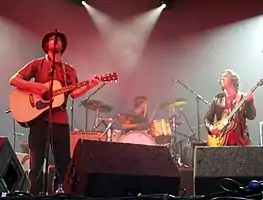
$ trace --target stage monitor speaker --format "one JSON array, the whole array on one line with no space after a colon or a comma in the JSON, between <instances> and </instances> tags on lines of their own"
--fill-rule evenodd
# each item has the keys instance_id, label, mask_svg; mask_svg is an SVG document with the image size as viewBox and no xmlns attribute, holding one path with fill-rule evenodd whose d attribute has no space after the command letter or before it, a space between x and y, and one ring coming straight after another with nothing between
<instances>
[{"instance_id":1,"label":"stage monitor speaker","mask_svg":"<svg viewBox=\"0 0 263 200\"><path fill-rule=\"evenodd\" d=\"M1 159L0 166L0 192L12 193L16 191L27 192L29 185L29 181L26 174L23 169L7 137L0 137L0 161Z\"/></svg>"},{"instance_id":2,"label":"stage monitor speaker","mask_svg":"<svg viewBox=\"0 0 263 200\"><path fill-rule=\"evenodd\" d=\"M252 146L248 147L226 146L224 147L196 147L195 155L194 168L194 183L195 195L204 195L215 192L222 191L221 186L223 184L227 184L228 186L233 185L222 181L225 178L230 178L235 180L246 186L252 180L263 180L263 172L262 168L263 164L263 147Z\"/></svg>"},{"instance_id":3,"label":"stage monitor speaker","mask_svg":"<svg viewBox=\"0 0 263 200\"><path fill-rule=\"evenodd\" d=\"M77 144L70 164L67 173L64 183L64 188L65 192L88 197L100 197L98 198L129 196L136 196L139 194L158 194L162 193L174 195L178 195L180 184L179 172L170 154L169 148L162 146L156 146L132 144L85 140L80 139Z\"/></svg>"}]
</instances>

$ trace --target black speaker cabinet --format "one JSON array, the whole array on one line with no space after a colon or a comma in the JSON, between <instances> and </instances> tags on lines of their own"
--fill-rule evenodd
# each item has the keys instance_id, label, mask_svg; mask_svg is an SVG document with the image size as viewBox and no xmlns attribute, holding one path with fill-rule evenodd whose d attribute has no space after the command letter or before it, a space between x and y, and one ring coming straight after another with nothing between
<instances>
[{"instance_id":1,"label":"black speaker cabinet","mask_svg":"<svg viewBox=\"0 0 263 200\"><path fill-rule=\"evenodd\" d=\"M235 180L239 182L244 185L248 185L251 180L263 180L263 147L253 146L247 147L227 146L224 147L196 147L195 155L194 168L194 187L196 195L202 195L211 193L221 191L222 179L226 178L230 178ZM228 183L222 183L224 184L231 185Z\"/></svg>"},{"instance_id":2,"label":"black speaker cabinet","mask_svg":"<svg viewBox=\"0 0 263 200\"><path fill-rule=\"evenodd\" d=\"M179 173L167 147L120 143L84 140L80 139L77 144L64 182L64 188L65 192L90 197L109 197L132 196L136 196L139 194L150 194L163 193L167 194L178 195L180 183Z\"/></svg>"},{"instance_id":3,"label":"black speaker cabinet","mask_svg":"<svg viewBox=\"0 0 263 200\"><path fill-rule=\"evenodd\" d=\"M21 191L26 192L28 189L29 185L29 181L11 145L7 137L0 137L0 192L8 192L12 193L15 191Z\"/></svg>"}]
</instances>

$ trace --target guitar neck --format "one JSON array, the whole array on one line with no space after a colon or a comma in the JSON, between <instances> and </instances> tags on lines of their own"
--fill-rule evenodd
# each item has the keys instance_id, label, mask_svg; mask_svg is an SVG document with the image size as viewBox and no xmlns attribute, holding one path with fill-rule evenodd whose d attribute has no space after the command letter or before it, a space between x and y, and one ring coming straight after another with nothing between
<instances>
[{"instance_id":1,"label":"guitar neck","mask_svg":"<svg viewBox=\"0 0 263 200\"><path fill-rule=\"evenodd\" d=\"M232 111L230 114L230 116L229 114L227 118L228 120L232 119L232 118L240 108L246 101L246 98L243 98L238 104ZM253 93L258 87L258 85L255 85L251 90Z\"/></svg>"},{"instance_id":2,"label":"guitar neck","mask_svg":"<svg viewBox=\"0 0 263 200\"><path fill-rule=\"evenodd\" d=\"M66 86L59 89L53 91L53 95L55 96L66 93L67 92L69 92L79 88L81 88L88 85L89 83L89 81L83 81L72 85Z\"/></svg>"},{"instance_id":3,"label":"guitar neck","mask_svg":"<svg viewBox=\"0 0 263 200\"><path fill-rule=\"evenodd\" d=\"M229 122L230 118L231 120L232 118L242 105L245 103L246 99L244 97L232 111L231 113L227 118Z\"/></svg>"}]
</instances>

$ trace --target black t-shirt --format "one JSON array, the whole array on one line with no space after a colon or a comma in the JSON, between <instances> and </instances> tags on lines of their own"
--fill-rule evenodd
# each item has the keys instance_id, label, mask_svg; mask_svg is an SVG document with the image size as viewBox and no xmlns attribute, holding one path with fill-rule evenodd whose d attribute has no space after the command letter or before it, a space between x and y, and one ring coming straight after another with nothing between
<instances>
[{"instance_id":1,"label":"black t-shirt","mask_svg":"<svg viewBox=\"0 0 263 200\"><path fill-rule=\"evenodd\" d=\"M147 114L146 117L142 114L140 113L135 113L134 110L129 110L131 111L127 112L127 114L131 114L132 118L131 116L129 123L130 121L130 124L138 124L147 123ZM127 132L133 130L145 130L145 127L141 127L140 126L132 128L125 130L125 132Z\"/></svg>"}]
</instances>

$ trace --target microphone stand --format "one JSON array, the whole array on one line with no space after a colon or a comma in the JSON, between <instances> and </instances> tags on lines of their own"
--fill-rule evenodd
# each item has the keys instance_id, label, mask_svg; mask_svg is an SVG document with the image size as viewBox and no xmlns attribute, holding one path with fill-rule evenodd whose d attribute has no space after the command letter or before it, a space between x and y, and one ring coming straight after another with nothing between
<instances>
[{"instance_id":1,"label":"microphone stand","mask_svg":"<svg viewBox=\"0 0 263 200\"><path fill-rule=\"evenodd\" d=\"M15 151L16 146L16 136L17 136L15 123L15 119L13 117L13 147L15 152L16 150ZM9 108L5 110L5 114L7 114L11 112L11 111Z\"/></svg>"},{"instance_id":2,"label":"microphone stand","mask_svg":"<svg viewBox=\"0 0 263 200\"><path fill-rule=\"evenodd\" d=\"M99 140L106 134L107 134L106 136L106 140L107 142L111 142L112 140L112 136L111 132L109 136L109 134L106 133L108 133L109 129L111 129L112 126L117 120L120 116L122 114L119 113L113 120L113 121L109 123L104 132L100 135Z\"/></svg>"},{"instance_id":3,"label":"microphone stand","mask_svg":"<svg viewBox=\"0 0 263 200\"><path fill-rule=\"evenodd\" d=\"M72 98L72 104L70 109L71 111L71 130L73 130L74 124L73 126L74 122L74 98Z\"/></svg>"},{"instance_id":4,"label":"microphone stand","mask_svg":"<svg viewBox=\"0 0 263 200\"><path fill-rule=\"evenodd\" d=\"M200 142L200 108L199 105L200 107L199 103L200 104L199 100L202 100L205 104L209 104L208 101L206 101L203 97L193 90L181 80L177 79L172 79L177 82L187 89L189 91L196 96L197 113L197 117L198 131L198 139Z\"/></svg>"},{"instance_id":5,"label":"microphone stand","mask_svg":"<svg viewBox=\"0 0 263 200\"><path fill-rule=\"evenodd\" d=\"M56 50L55 50L57 43L58 38L57 33L57 29L55 29L55 34L53 54L53 61L52 66L50 72L49 94L48 96L49 102L49 113L48 130L46 143L45 152L45 160L46 158L45 167L44 188L43 195L47 195L48 191L48 175L49 157L49 144L53 145L51 141L53 134L53 126L51 120L50 120L52 116L53 95L53 86L54 80L55 64L55 60ZM56 160L54 155L54 162L56 171L57 171ZM52 146L51 149L54 154ZM60 177L58 177L61 182L63 180L60 180ZM58 172L57 174L59 174Z\"/></svg>"},{"instance_id":6,"label":"microphone stand","mask_svg":"<svg viewBox=\"0 0 263 200\"><path fill-rule=\"evenodd\" d=\"M99 123L91 130L94 131L99 127L100 127L101 123L102 125L103 123L106 128L108 126L105 121L101 119Z\"/></svg>"},{"instance_id":7,"label":"microphone stand","mask_svg":"<svg viewBox=\"0 0 263 200\"><path fill-rule=\"evenodd\" d=\"M85 103L86 101L91 100L89 99L93 96L108 83L105 82L95 90L94 89L94 93L93 91L89 96L84 99L86 100L82 100L79 105L78 107L79 107ZM85 110L86 108L85 113L85 131L87 131L88 121L88 112L86 107Z\"/></svg>"}]
</instances>

